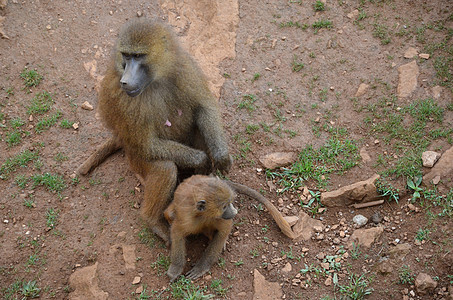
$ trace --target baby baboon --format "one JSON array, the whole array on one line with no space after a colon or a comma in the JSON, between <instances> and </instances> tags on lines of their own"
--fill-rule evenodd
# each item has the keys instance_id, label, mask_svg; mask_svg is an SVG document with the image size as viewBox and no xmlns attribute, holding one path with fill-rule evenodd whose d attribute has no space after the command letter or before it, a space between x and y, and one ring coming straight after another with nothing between
<instances>
[{"instance_id":1,"label":"baby baboon","mask_svg":"<svg viewBox=\"0 0 453 300\"><path fill-rule=\"evenodd\" d=\"M120 148L124 149L131 168L144 183L144 200L141 207L141 215L156 234L168 242L168 226L163 218L163 212L170 202L177 180L178 171L185 169L198 174L203 173L207 174L216 169L226 173L232 165L222 127L217 101L208 88L206 80L193 59L179 46L173 33L166 25L144 19L136 19L126 24L120 32L113 59L102 82L99 97L99 112L105 124L113 133L113 137L98 149L78 170L79 174L85 174L98 165L109 155Z\"/></svg>"},{"instance_id":2,"label":"baby baboon","mask_svg":"<svg viewBox=\"0 0 453 300\"><path fill-rule=\"evenodd\" d=\"M174 200L164 212L165 217L171 225L170 231L171 243L171 264L167 273L172 281L182 274L186 259L186 253L185 238L190 235L202 233L208 236L211 240L201 257L187 274L187 278L196 279L208 271L214 262L218 259L232 228L232 219L237 212L232 203L235 196L233 189L263 203L269 210L279 226L286 235L293 239L294 235L289 225L275 207L259 193L243 185L208 176L195 175L180 183L174 194Z\"/></svg>"}]
</instances>

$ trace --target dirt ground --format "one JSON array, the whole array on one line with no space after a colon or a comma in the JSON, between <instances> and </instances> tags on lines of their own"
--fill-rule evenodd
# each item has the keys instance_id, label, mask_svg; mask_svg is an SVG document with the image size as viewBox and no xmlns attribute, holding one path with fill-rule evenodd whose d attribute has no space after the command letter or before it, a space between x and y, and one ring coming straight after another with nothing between
<instances>
[{"instance_id":1,"label":"dirt ground","mask_svg":"<svg viewBox=\"0 0 453 300\"><path fill-rule=\"evenodd\" d=\"M394 139L386 140L387 134L371 129L382 121L374 113L387 107L396 111L422 99L431 98L444 111L442 120L436 123L430 118L429 125L446 131L440 139L428 139L427 149L443 153L452 146L453 111L452 107L453 3L447 0L425 1L360 0L324 1L324 10L316 10L315 1L237 1L228 6L228 17L236 18L226 30L231 38L223 48L232 47L233 54L227 54L214 67L213 88L218 95L234 164L228 177L263 192L287 215L298 215L301 210L323 223L324 230L306 241L292 241L283 235L268 214L252 201L242 197L237 200L239 213L221 261L195 284L216 298L252 299L254 294L254 270L258 270L268 282L277 282L284 299L340 299L343 295L340 286L350 286L351 273L367 279L364 290L374 289L365 299L447 299L453 276L452 216L442 215L441 207L430 205L427 199L409 202L413 192L407 189L405 175L389 177L389 181L401 190L399 202L387 201L382 205L359 210L348 207L328 207L318 211L299 205L300 189L277 193L282 187L276 178L267 177L259 158L273 152L299 152L309 145L318 150L332 137L332 130L342 128L359 149L365 149L371 159L367 163L358 156L357 165L343 172L331 172L321 187L314 178L303 182L313 193L336 189L383 172L396 164L396 157L405 155L409 148L398 148ZM187 37L196 37L200 25L195 17L209 7L209 19L222 18L222 6L216 2L178 1L32 1L10 0L0 12L0 50L0 176L0 296L5 299L31 298L33 294L24 292L23 283L36 281L40 298L68 299L75 295L69 277L84 267L96 265L95 285L111 299L138 299L175 298L163 269L169 253L158 238L150 236L140 218L136 203L143 197L143 191L120 151L86 177L74 177L74 170L110 135L96 116L97 97L96 86L105 70L119 27L129 19L140 17L158 18L175 25L181 19L186 23L174 28L190 51L192 45ZM385 219L378 225L384 228L382 235L368 248L352 249L347 239L355 229L352 219L357 213L369 218L377 212ZM398 97L399 67L415 60L419 69L416 86L408 96ZM378 270L378 264L396 244L409 244L411 249L397 261L387 273ZM41 92L48 92L55 102L45 113L30 113L31 101ZM417 290L413 279L420 273L428 273L438 285L424 296ZM193 262L208 241L202 237L190 239L189 258ZM44 78L36 86L26 87L20 74L33 69ZM452 180L447 178L438 185L437 195L451 198ZM205 45L197 42L196 58L204 68L204 60L210 61L210 51L203 51ZM409 59L403 56L410 47L431 55L428 59L419 56ZM13 160L22 153L31 153L30 162L14 165ZM39 121L52 116L58 120L40 130ZM37 176L49 174L57 180L48 185ZM355 96L362 82L369 86L364 95ZM443 61L448 73L441 74L438 67ZM81 108L86 100L95 110ZM211 64L205 72L213 79ZM213 39L219 34L214 31L206 36ZM435 86L440 86L440 95L432 91ZM364 228L376 227L371 221ZM138 275L140 283L131 284ZM70 121L67 129L61 121ZM322 269L326 262L335 264ZM140 286L147 289L140 295ZM430 170L420 168L424 175ZM403 123L407 132L412 128Z\"/></svg>"}]
</instances>

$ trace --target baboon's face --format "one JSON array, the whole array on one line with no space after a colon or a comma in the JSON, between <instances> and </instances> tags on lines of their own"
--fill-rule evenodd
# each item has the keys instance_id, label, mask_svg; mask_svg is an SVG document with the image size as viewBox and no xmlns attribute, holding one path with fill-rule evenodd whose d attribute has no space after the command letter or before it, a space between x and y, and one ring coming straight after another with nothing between
<instances>
[{"instance_id":1,"label":"baboon's face","mask_svg":"<svg viewBox=\"0 0 453 300\"><path fill-rule=\"evenodd\" d=\"M126 53L122 53L122 66L124 70L120 80L121 88L125 91L128 96L133 97L140 95L152 80L151 79L150 69L147 64L147 55L138 53Z\"/></svg>"}]
</instances>

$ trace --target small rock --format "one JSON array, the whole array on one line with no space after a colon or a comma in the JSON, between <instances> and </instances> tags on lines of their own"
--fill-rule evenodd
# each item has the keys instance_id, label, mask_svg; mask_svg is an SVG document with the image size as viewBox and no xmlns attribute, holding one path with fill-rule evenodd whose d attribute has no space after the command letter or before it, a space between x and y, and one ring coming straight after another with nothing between
<instances>
[{"instance_id":1,"label":"small rock","mask_svg":"<svg viewBox=\"0 0 453 300\"><path fill-rule=\"evenodd\" d=\"M406 243L402 244L399 244L389 250L389 256L391 259L403 261L408 253L409 253L412 247L410 244Z\"/></svg>"},{"instance_id":2,"label":"small rock","mask_svg":"<svg viewBox=\"0 0 453 300\"><path fill-rule=\"evenodd\" d=\"M432 168L441 156L441 154L433 151L426 151L422 153L422 159L424 168L425 167Z\"/></svg>"},{"instance_id":3,"label":"small rock","mask_svg":"<svg viewBox=\"0 0 453 300\"><path fill-rule=\"evenodd\" d=\"M397 93L399 98L405 98L411 95L413 91L417 88L417 80L419 73L419 68L415 59L411 62L406 64L399 67L398 70L399 76L399 80L397 88Z\"/></svg>"},{"instance_id":4,"label":"small rock","mask_svg":"<svg viewBox=\"0 0 453 300\"><path fill-rule=\"evenodd\" d=\"M375 228L363 229L359 229L355 230L349 239L348 246L350 248L352 248L352 244L353 242L356 246L358 244L362 247L366 248L370 248L372 243L379 239L382 234L384 230L383 227L373 227Z\"/></svg>"},{"instance_id":5,"label":"small rock","mask_svg":"<svg viewBox=\"0 0 453 300\"><path fill-rule=\"evenodd\" d=\"M428 274L424 273L420 273L416 278L415 281L415 285L417 292L421 294L425 294L429 292L432 292L437 286L437 282L432 279Z\"/></svg>"},{"instance_id":6,"label":"small rock","mask_svg":"<svg viewBox=\"0 0 453 300\"><path fill-rule=\"evenodd\" d=\"M353 217L353 221L359 228L362 227L367 224L368 220L365 216L361 215L357 215Z\"/></svg>"},{"instance_id":7,"label":"small rock","mask_svg":"<svg viewBox=\"0 0 453 300\"><path fill-rule=\"evenodd\" d=\"M359 97L364 95L368 89L369 87L369 85L364 83L361 83L358 88L357 93L356 91L355 97Z\"/></svg>"},{"instance_id":8,"label":"small rock","mask_svg":"<svg viewBox=\"0 0 453 300\"><path fill-rule=\"evenodd\" d=\"M375 212L371 217L371 221L375 224L379 224L383 219L380 213L379 212Z\"/></svg>"},{"instance_id":9,"label":"small rock","mask_svg":"<svg viewBox=\"0 0 453 300\"><path fill-rule=\"evenodd\" d=\"M332 279L329 275L329 278L328 276L324 283L326 287L327 286L331 286L332 284Z\"/></svg>"},{"instance_id":10,"label":"small rock","mask_svg":"<svg viewBox=\"0 0 453 300\"><path fill-rule=\"evenodd\" d=\"M420 55L419 53L419 57L427 60L428 58L429 60L430 54L425 53L421 53Z\"/></svg>"},{"instance_id":11,"label":"small rock","mask_svg":"<svg viewBox=\"0 0 453 300\"><path fill-rule=\"evenodd\" d=\"M142 17L143 16L143 12L141 11L137 11L137 17Z\"/></svg>"},{"instance_id":12,"label":"small rock","mask_svg":"<svg viewBox=\"0 0 453 300\"><path fill-rule=\"evenodd\" d=\"M79 123L77 122L72 124L73 129L77 130L79 127Z\"/></svg>"},{"instance_id":13,"label":"small rock","mask_svg":"<svg viewBox=\"0 0 453 300\"><path fill-rule=\"evenodd\" d=\"M141 294L142 293L144 289L143 286L139 286L135 291L136 294Z\"/></svg>"},{"instance_id":14,"label":"small rock","mask_svg":"<svg viewBox=\"0 0 453 300\"><path fill-rule=\"evenodd\" d=\"M363 146L360 150L360 155L362 159L363 163L367 163L371 161L371 157L370 156L366 150L365 146L364 148Z\"/></svg>"},{"instance_id":15,"label":"small rock","mask_svg":"<svg viewBox=\"0 0 453 300\"><path fill-rule=\"evenodd\" d=\"M135 277L134 278L134 279L132 283L134 285L135 285L141 282L141 277L137 276Z\"/></svg>"},{"instance_id":16,"label":"small rock","mask_svg":"<svg viewBox=\"0 0 453 300\"><path fill-rule=\"evenodd\" d=\"M326 270L329 270L330 266L330 264L328 263L321 263L320 266Z\"/></svg>"},{"instance_id":17,"label":"small rock","mask_svg":"<svg viewBox=\"0 0 453 300\"><path fill-rule=\"evenodd\" d=\"M277 153L272 153L259 158L260 161L266 169L274 169L280 167L285 166L289 164L295 160L297 156L295 152L275 152Z\"/></svg>"},{"instance_id":18,"label":"small rock","mask_svg":"<svg viewBox=\"0 0 453 300\"><path fill-rule=\"evenodd\" d=\"M418 56L418 52L417 49L413 48L414 47L409 47L404 54L404 58L410 59L416 56L417 54Z\"/></svg>"},{"instance_id":19,"label":"small rock","mask_svg":"<svg viewBox=\"0 0 453 300\"><path fill-rule=\"evenodd\" d=\"M440 176L439 180L445 176L445 178L453 178L453 147L450 147L449 149L444 152L439 160L431 170L429 173L423 176L423 182L427 183L432 181L436 176Z\"/></svg>"},{"instance_id":20,"label":"small rock","mask_svg":"<svg viewBox=\"0 0 453 300\"><path fill-rule=\"evenodd\" d=\"M375 265L376 271L381 274L389 274L393 272L393 267L391 261L387 259L383 259Z\"/></svg>"},{"instance_id":21,"label":"small rock","mask_svg":"<svg viewBox=\"0 0 453 300\"><path fill-rule=\"evenodd\" d=\"M81 106L82 109L87 110L91 110L89 111L93 110L93 106L87 101L85 101Z\"/></svg>"},{"instance_id":22,"label":"small rock","mask_svg":"<svg viewBox=\"0 0 453 300\"><path fill-rule=\"evenodd\" d=\"M349 206L349 205L357 203L364 203L378 199L381 197L377 192L374 183L380 176L376 174L367 180L357 182L347 186L344 186L335 191L323 192L321 195L321 203L329 207Z\"/></svg>"},{"instance_id":23,"label":"small rock","mask_svg":"<svg viewBox=\"0 0 453 300\"><path fill-rule=\"evenodd\" d=\"M264 276L263 275L259 273L259 271L255 269L254 272L254 284L253 282L254 290L253 300L264 299L281 299L282 295L283 295L280 284L277 282L270 282L266 281Z\"/></svg>"},{"instance_id":24,"label":"small rock","mask_svg":"<svg viewBox=\"0 0 453 300\"><path fill-rule=\"evenodd\" d=\"M356 19L358 17L359 13L360 12L356 9L351 12L347 14L347 17L350 19Z\"/></svg>"},{"instance_id":25,"label":"small rock","mask_svg":"<svg viewBox=\"0 0 453 300\"><path fill-rule=\"evenodd\" d=\"M291 263L288 262L282 269L281 271L284 273L288 273L292 271L292 267Z\"/></svg>"}]
</instances>

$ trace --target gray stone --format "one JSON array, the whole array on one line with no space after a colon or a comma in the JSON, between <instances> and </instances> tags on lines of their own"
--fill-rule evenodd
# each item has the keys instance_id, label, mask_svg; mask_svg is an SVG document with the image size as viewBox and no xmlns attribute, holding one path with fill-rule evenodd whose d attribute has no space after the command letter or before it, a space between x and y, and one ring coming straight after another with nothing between
<instances>
[{"instance_id":1,"label":"gray stone","mask_svg":"<svg viewBox=\"0 0 453 300\"><path fill-rule=\"evenodd\" d=\"M358 227L362 227L367 224L368 220L369 219L362 215L357 215L353 217L353 221Z\"/></svg>"}]
</instances>

